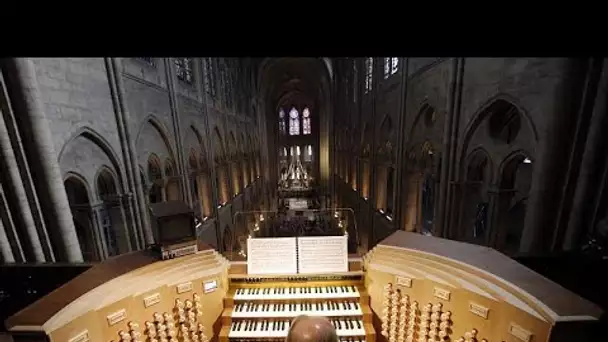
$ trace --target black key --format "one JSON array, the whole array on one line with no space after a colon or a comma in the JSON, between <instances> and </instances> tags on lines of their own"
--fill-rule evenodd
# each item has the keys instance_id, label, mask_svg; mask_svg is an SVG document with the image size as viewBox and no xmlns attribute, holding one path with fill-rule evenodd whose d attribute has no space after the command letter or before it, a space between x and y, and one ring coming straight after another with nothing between
<instances>
[{"instance_id":1,"label":"black key","mask_svg":"<svg viewBox=\"0 0 608 342\"><path fill-rule=\"evenodd\" d=\"M358 320L354 321L356 322L358 329L361 329L362 325L361 327L361 322Z\"/></svg>"}]
</instances>

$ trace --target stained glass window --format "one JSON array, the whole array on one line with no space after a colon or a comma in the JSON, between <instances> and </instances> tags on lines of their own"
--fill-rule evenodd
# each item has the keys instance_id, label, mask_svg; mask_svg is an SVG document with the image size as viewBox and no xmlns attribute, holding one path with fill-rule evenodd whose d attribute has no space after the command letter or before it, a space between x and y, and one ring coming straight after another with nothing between
<instances>
[{"instance_id":1,"label":"stained glass window","mask_svg":"<svg viewBox=\"0 0 608 342\"><path fill-rule=\"evenodd\" d=\"M373 66L373 59L372 57L368 57L365 62L365 93L371 92L372 88Z\"/></svg>"},{"instance_id":2,"label":"stained glass window","mask_svg":"<svg viewBox=\"0 0 608 342\"><path fill-rule=\"evenodd\" d=\"M282 108L279 112L279 132L282 134L286 134L285 115L285 113Z\"/></svg>"},{"instance_id":3,"label":"stained glass window","mask_svg":"<svg viewBox=\"0 0 608 342\"><path fill-rule=\"evenodd\" d=\"M384 79L387 79L391 74L391 58L389 57L385 57L384 60Z\"/></svg>"},{"instance_id":4,"label":"stained glass window","mask_svg":"<svg viewBox=\"0 0 608 342\"><path fill-rule=\"evenodd\" d=\"M190 84L194 83L193 82L193 62L191 58L175 58L174 60L176 68L176 74L179 79Z\"/></svg>"},{"instance_id":5,"label":"stained glass window","mask_svg":"<svg viewBox=\"0 0 608 342\"><path fill-rule=\"evenodd\" d=\"M298 111L294 108L293 107L289 114L290 118L289 119L289 134L292 135L299 135L300 131L300 124L299 115Z\"/></svg>"},{"instance_id":6,"label":"stained glass window","mask_svg":"<svg viewBox=\"0 0 608 342\"><path fill-rule=\"evenodd\" d=\"M397 57L391 57L391 75L397 73L397 72L399 68L399 58Z\"/></svg>"},{"instance_id":7,"label":"stained glass window","mask_svg":"<svg viewBox=\"0 0 608 342\"><path fill-rule=\"evenodd\" d=\"M310 112L308 108L305 108L303 111L302 116L303 114L303 120L302 124L303 128L303 134L306 135L311 134L311 123Z\"/></svg>"}]
</instances>

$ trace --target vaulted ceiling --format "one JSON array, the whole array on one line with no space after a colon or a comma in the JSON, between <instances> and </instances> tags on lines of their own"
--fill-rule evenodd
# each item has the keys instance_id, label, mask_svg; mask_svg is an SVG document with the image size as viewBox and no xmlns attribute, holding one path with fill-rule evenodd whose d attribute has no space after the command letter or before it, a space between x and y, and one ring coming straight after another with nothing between
<instances>
[{"instance_id":1,"label":"vaulted ceiling","mask_svg":"<svg viewBox=\"0 0 608 342\"><path fill-rule=\"evenodd\" d=\"M323 89L328 89L330 74L326 64L322 58L268 58L260 62L259 83L260 87L268 108L277 108L281 106L286 106L302 104L313 106L318 102Z\"/></svg>"}]
</instances>

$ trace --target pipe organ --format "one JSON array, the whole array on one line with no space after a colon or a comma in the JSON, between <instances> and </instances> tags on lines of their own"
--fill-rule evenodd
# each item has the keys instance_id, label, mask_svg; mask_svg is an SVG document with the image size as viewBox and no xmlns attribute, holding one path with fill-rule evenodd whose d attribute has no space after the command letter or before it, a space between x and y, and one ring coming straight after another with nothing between
<instances>
[{"instance_id":1,"label":"pipe organ","mask_svg":"<svg viewBox=\"0 0 608 342\"><path fill-rule=\"evenodd\" d=\"M11 317L4 323L15 341L90 342L122 342L126 341L181 342L284 340L293 318L301 314L325 316L332 322L341 340L352 342L428 342L432 341L489 342L586 341L589 328L603 314L600 308L492 249L463 243L398 231L380 243L361 258L349 258L349 272L333 274L248 275L246 263L229 261L208 246L199 246L199 253L175 259L162 261L145 251L118 256L97 265Z\"/></svg>"}]
</instances>

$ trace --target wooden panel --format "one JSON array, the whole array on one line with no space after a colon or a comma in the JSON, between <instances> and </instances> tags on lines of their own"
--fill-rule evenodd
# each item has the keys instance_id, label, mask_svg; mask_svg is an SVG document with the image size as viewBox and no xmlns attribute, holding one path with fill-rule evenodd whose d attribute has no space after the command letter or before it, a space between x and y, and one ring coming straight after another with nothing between
<instances>
[{"instance_id":1,"label":"wooden panel","mask_svg":"<svg viewBox=\"0 0 608 342\"><path fill-rule=\"evenodd\" d=\"M539 300L561 316L590 316L599 318L602 312L601 308L513 260L503 254L489 248L460 242L401 231L398 231L379 243L379 245L393 246L426 253L447 258L469 265L494 275L520 287L520 288Z\"/></svg>"}]
</instances>

